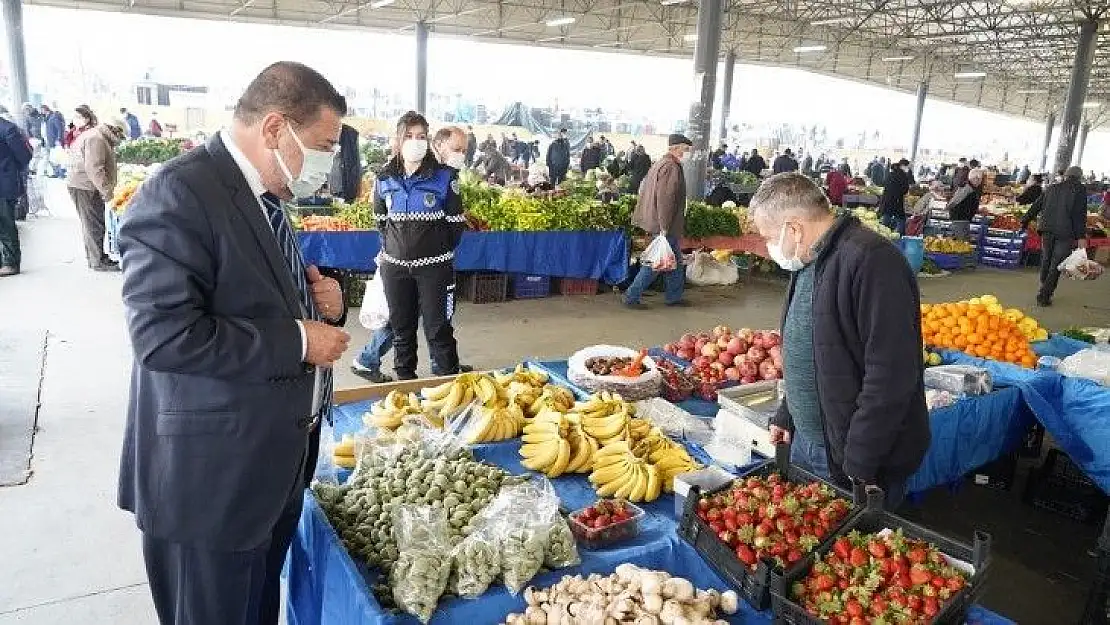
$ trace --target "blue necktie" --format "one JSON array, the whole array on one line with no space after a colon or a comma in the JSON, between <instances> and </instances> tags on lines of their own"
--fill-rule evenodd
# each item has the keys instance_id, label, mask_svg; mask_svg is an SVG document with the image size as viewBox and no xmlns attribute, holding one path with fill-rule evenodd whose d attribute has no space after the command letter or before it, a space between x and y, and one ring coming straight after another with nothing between
<instances>
[{"instance_id":1,"label":"blue necktie","mask_svg":"<svg viewBox=\"0 0 1110 625\"><path fill-rule=\"evenodd\" d=\"M305 272L305 267L300 249L280 200L277 196L267 192L261 196L262 203L266 210L267 217L301 298L301 302L307 319L318 321L322 320L311 294ZM333 384L333 375L330 368L321 368L320 392L322 411L330 419L330 408Z\"/></svg>"}]
</instances>

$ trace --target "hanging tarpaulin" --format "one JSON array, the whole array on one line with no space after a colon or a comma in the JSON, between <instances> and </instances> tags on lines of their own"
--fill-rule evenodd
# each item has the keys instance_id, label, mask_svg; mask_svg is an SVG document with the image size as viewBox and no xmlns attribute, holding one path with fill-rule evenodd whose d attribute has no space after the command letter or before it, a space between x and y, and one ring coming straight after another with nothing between
<instances>
[{"instance_id":1,"label":"hanging tarpaulin","mask_svg":"<svg viewBox=\"0 0 1110 625\"><path fill-rule=\"evenodd\" d=\"M515 102L506 108L493 124L499 126L508 126L521 127L533 134L544 137L550 140L555 139L561 126L547 126L539 122L532 113L531 108L519 102ZM588 126L586 130L572 130L568 128L567 138L570 145L571 153L580 151L585 147L587 137L596 131Z\"/></svg>"}]
</instances>

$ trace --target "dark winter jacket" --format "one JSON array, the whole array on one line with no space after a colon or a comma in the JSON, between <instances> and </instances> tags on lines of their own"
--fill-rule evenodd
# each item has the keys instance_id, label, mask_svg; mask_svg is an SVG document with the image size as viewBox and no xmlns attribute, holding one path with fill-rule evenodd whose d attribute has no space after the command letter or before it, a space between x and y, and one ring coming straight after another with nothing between
<instances>
[{"instance_id":1,"label":"dark winter jacket","mask_svg":"<svg viewBox=\"0 0 1110 625\"><path fill-rule=\"evenodd\" d=\"M1086 216L1087 196L1085 187L1078 179L1067 178L1060 182L1049 186L1044 192L1032 205L1022 220L1023 228L1039 216L1038 229L1042 234L1046 233L1054 235L1059 239L1076 240L1084 238L1086 234Z\"/></svg>"},{"instance_id":2,"label":"dark winter jacket","mask_svg":"<svg viewBox=\"0 0 1110 625\"><path fill-rule=\"evenodd\" d=\"M49 149L57 146L61 146L66 129L65 121L63 115L57 111L52 111L46 117L45 123L46 139L46 147Z\"/></svg>"},{"instance_id":3,"label":"dark winter jacket","mask_svg":"<svg viewBox=\"0 0 1110 625\"><path fill-rule=\"evenodd\" d=\"M930 444L930 425L924 394L918 283L898 248L848 215L837 220L816 254L812 312L816 384L831 474L841 483L850 478L881 484L905 480L917 470ZM793 430L792 418L784 402L771 422L781 427ZM784 309L783 321L795 288L792 280Z\"/></svg>"},{"instance_id":4,"label":"dark winter jacket","mask_svg":"<svg viewBox=\"0 0 1110 625\"><path fill-rule=\"evenodd\" d=\"M42 140L42 127L44 120L43 115L38 110L30 109L25 115L25 131L28 137Z\"/></svg>"},{"instance_id":5,"label":"dark winter jacket","mask_svg":"<svg viewBox=\"0 0 1110 625\"><path fill-rule=\"evenodd\" d=\"M569 142L564 138L554 139L547 149L546 164L550 171L561 171L565 172L569 168L570 162L570 149Z\"/></svg>"},{"instance_id":6,"label":"dark winter jacket","mask_svg":"<svg viewBox=\"0 0 1110 625\"><path fill-rule=\"evenodd\" d=\"M973 186L965 180L964 184L958 188L946 206L951 220L960 221L971 221L978 212L980 203L981 191Z\"/></svg>"},{"instance_id":7,"label":"dark winter jacket","mask_svg":"<svg viewBox=\"0 0 1110 625\"><path fill-rule=\"evenodd\" d=\"M584 149L581 155L580 162L580 168L583 174L600 166L602 158L602 149L600 145L596 144Z\"/></svg>"},{"instance_id":8,"label":"dark winter jacket","mask_svg":"<svg viewBox=\"0 0 1110 625\"><path fill-rule=\"evenodd\" d=\"M357 130L347 124L343 124L339 144L339 153L333 163L332 171L329 177L328 186L334 196L342 198L348 203L352 203L358 198L361 179L361 156L358 148L359 134Z\"/></svg>"},{"instance_id":9,"label":"dark winter jacket","mask_svg":"<svg viewBox=\"0 0 1110 625\"><path fill-rule=\"evenodd\" d=\"M788 155L784 154L776 158L773 165L773 173L776 174L797 171L798 167L798 162Z\"/></svg>"},{"instance_id":10,"label":"dark winter jacket","mask_svg":"<svg viewBox=\"0 0 1110 625\"><path fill-rule=\"evenodd\" d=\"M757 154L753 154L747 161L744 166L744 171L747 171L757 176L762 174L763 170L767 169L767 164L761 155Z\"/></svg>"},{"instance_id":11,"label":"dark winter jacket","mask_svg":"<svg viewBox=\"0 0 1110 625\"><path fill-rule=\"evenodd\" d=\"M905 217L905 196L909 189L910 184L908 174L899 168L889 170L878 206L878 214L883 215L892 215L896 217Z\"/></svg>"},{"instance_id":12,"label":"dark winter jacket","mask_svg":"<svg viewBox=\"0 0 1110 625\"><path fill-rule=\"evenodd\" d=\"M0 199L13 200L21 196L23 189L23 174L33 156L28 143L18 126L8 120L0 118Z\"/></svg>"},{"instance_id":13,"label":"dark winter jacket","mask_svg":"<svg viewBox=\"0 0 1110 625\"><path fill-rule=\"evenodd\" d=\"M952 188L957 189L966 184L971 169L967 166L957 166L954 170L952 177Z\"/></svg>"},{"instance_id":14,"label":"dark winter jacket","mask_svg":"<svg viewBox=\"0 0 1110 625\"><path fill-rule=\"evenodd\" d=\"M1032 205L1043 193L1043 186L1040 184L1033 184L1028 187L1015 199L1015 203L1019 205Z\"/></svg>"},{"instance_id":15,"label":"dark winter jacket","mask_svg":"<svg viewBox=\"0 0 1110 625\"><path fill-rule=\"evenodd\" d=\"M628 192L634 194L638 193L640 185L646 176L652 165L651 159L644 150L638 149L631 154L629 162L628 171L630 178L629 183Z\"/></svg>"},{"instance_id":16,"label":"dark winter jacket","mask_svg":"<svg viewBox=\"0 0 1110 625\"><path fill-rule=\"evenodd\" d=\"M402 165L396 157L385 165L379 175L374 192L374 210L381 238L383 261L402 266L427 266L453 262L454 252L466 227L462 203L459 193L458 171L446 165L441 165L429 151L419 169L410 176L406 175Z\"/></svg>"}]
</instances>

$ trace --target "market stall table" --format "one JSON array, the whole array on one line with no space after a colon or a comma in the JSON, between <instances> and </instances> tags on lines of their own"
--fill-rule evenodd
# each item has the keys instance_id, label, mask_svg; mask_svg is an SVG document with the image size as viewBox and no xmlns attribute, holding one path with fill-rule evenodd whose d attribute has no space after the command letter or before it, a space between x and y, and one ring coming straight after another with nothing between
<instances>
[{"instance_id":1,"label":"market stall table","mask_svg":"<svg viewBox=\"0 0 1110 625\"><path fill-rule=\"evenodd\" d=\"M371 591L378 574L356 563L348 554L311 493L306 491L304 508L287 560L285 574L288 582L287 615L290 625L377 625L417 623L414 617L384 612ZM565 575L611 572L620 563L631 562L640 566L659 569L688 578L697 587L725 590L729 588L692 547L677 536L673 495L664 495L659 500L642 506L649 514L641 523L641 532L637 537L603 550L578 550L583 562L578 566L539 575L531 582L537 586L551 585ZM431 621L436 624L497 623L509 612L524 610L523 598L511 596L503 586L496 585L476 600L443 599ZM587 505L597 498L584 476L565 476L551 481L565 508L574 509ZM514 473L525 472L519 463L519 439L506 442L475 446L475 455ZM334 435L362 429L361 415L369 408L369 400L336 406L334 413ZM739 613L727 620L732 623L769 624L772 620L770 611L757 612L741 600ZM1011 621L975 605L968 617L968 622L985 625L1000 625Z\"/></svg>"},{"instance_id":2,"label":"market stall table","mask_svg":"<svg viewBox=\"0 0 1110 625\"><path fill-rule=\"evenodd\" d=\"M455 268L459 271L494 271L582 279L592 279L611 284L621 283L628 276L629 238L621 231L475 232L469 231L464 233L455 255ZM380 237L378 231L298 232L298 238L305 262L331 268L372 273L376 268L375 259L380 249Z\"/></svg>"}]
</instances>

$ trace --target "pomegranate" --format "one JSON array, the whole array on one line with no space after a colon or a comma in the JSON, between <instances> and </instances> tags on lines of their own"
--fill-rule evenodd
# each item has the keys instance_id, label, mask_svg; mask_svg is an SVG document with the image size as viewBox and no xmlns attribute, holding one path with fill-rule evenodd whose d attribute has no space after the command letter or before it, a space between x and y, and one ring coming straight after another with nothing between
<instances>
[{"instance_id":1,"label":"pomegranate","mask_svg":"<svg viewBox=\"0 0 1110 625\"><path fill-rule=\"evenodd\" d=\"M754 335L754 331L749 328L742 328L736 332L736 336L750 343Z\"/></svg>"},{"instance_id":2,"label":"pomegranate","mask_svg":"<svg viewBox=\"0 0 1110 625\"><path fill-rule=\"evenodd\" d=\"M748 357L747 357L746 353L740 353L734 357L733 363L735 367L740 368L744 363L748 361Z\"/></svg>"},{"instance_id":3,"label":"pomegranate","mask_svg":"<svg viewBox=\"0 0 1110 625\"><path fill-rule=\"evenodd\" d=\"M717 358L720 352L720 351L716 344L712 343L706 343L702 348L700 353L704 356L713 359Z\"/></svg>"},{"instance_id":4,"label":"pomegranate","mask_svg":"<svg viewBox=\"0 0 1110 625\"><path fill-rule=\"evenodd\" d=\"M689 361L694 357L694 353L692 349L679 349L674 353L677 357L683 360Z\"/></svg>"},{"instance_id":5,"label":"pomegranate","mask_svg":"<svg viewBox=\"0 0 1110 625\"><path fill-rule=\"evenodd\" d=\"M760 376L763 380L773 380L778 378L779 374L778 369L771 360L765 360L759 364L758 368Z\"/></svg>"},{"instance_id":6,"label":"pomegranate","mask_svg":"<svg viewBox=\"0 0 1110 625\"><path fill-rule=\"evenodd\" d=\"M741 379L739 372L736 368L732 367L727 367L724 372L726 379L733 381L737 381Z\"/></svg>"},{"instance_id":7,"label":"pomegranate","mask_svg":"<svg viewBox=\"0 0 1110 625\"><path fill-rule=\"evenodd\" d=\"M728 352L734 355L742 354L746 353L748 346L746 342L742 339L734 336L729 341L726 347Z\"/></svg>"},{"instance_id":8,"label":"pomegranate","mask_svg":"<svg viewBox=\"0 0 1110 625\"><path fill-rule=\"evenodd\" d=\"M663 346L663 350L665 353L673 355L677 353L677 348L675 343L668 343Z\"/></svg>"},{"instance_id":9,"label":"pomegranate","mask_svg":"<svg viewBox=\"0 0 1110 625\"><path fill-rule=\"evenodd\" d=\"M769 348L780 345L782 341L781 336L777 331L769 331L764 334L764 347L769 349Z\"/></svg>"},{"instance_id":10,"label":"pomegranate","mask_svg":"<svg viewBox=\"0 0 1110 625\"><path fill-rule=\"evenodd\" d=\"M728 367L732 366L734 363L734 356L726 351L721 351L718 356L718 361L725 366Z\"/></svg>"},{"instance_id":11,"label":"pomegranate","mask_svg":"<svg viewBox=\"0 0 1110 625\"><path fill-rule=\"evenodd\" d=\"M757 345L749 348L747 352L748 359L758 364L764 361L767 357L767 352L762 348Z\"/></svg>"},{"instance_id":12,"label":"pomegranate","mask_svg":"<svg viewBox=\"0 0 1110 625\"><path fill-rule=\"evenodd\" d=\"M722 325L717 325L712 331L712 336L717 337L727 336L731 335L731 329L726 326Z\"/></svg>"},{"instance_id":13,"label":"pomegranate","mask_svg":"<svg viewBox=\"0 0 1110 625\"><path fill-rule=\"evenodd\" d=\"M695 342L694 347L694 351L700 354L705 346L710 342L707 339L699 338Z\"/></svg>"},{"instance_id":14,"label":"pomegranate","mask_svg":"<svg viewBox=\"0 0 1110 625\"><path fill-rule=\"evenodd\" d=\"M759 365L755 362L749 359L737 368L743 378L758 378L759 374Z\"/></svg>"},{"instance_id":15,"label":"pomegranate","mask_svg":"<svg viewBox=\"0 0 1110 625\"><path fill-rule=\"evenodd\" d=\"M678 342L678 346L682 349L693 350L697 339L692 335L687 333L687 334L682 335Z\"/></svg>"},{"instance_id":16,"label":"pomegranate","mask_svg":"<svg viewBox=\"0 0 1110 625\"><path fill-rule=\"evenodd\" d=\"M730 342L730 337L726 336L722 336L717 339L716 344L721 351L723 352L727 351L728 346Z\"/></svg>"},{"instance_id":17,"label":"pomegranate","mask_svg":"<svg viewBox=\"0 0 1110 625\"><path fill-rule=\"evenodd\" d=\"M707 368L710 363L709 358L704 356L698 356L693 359L693 366L697 369L702 369Z\"/></svg>"}]
</instances>

